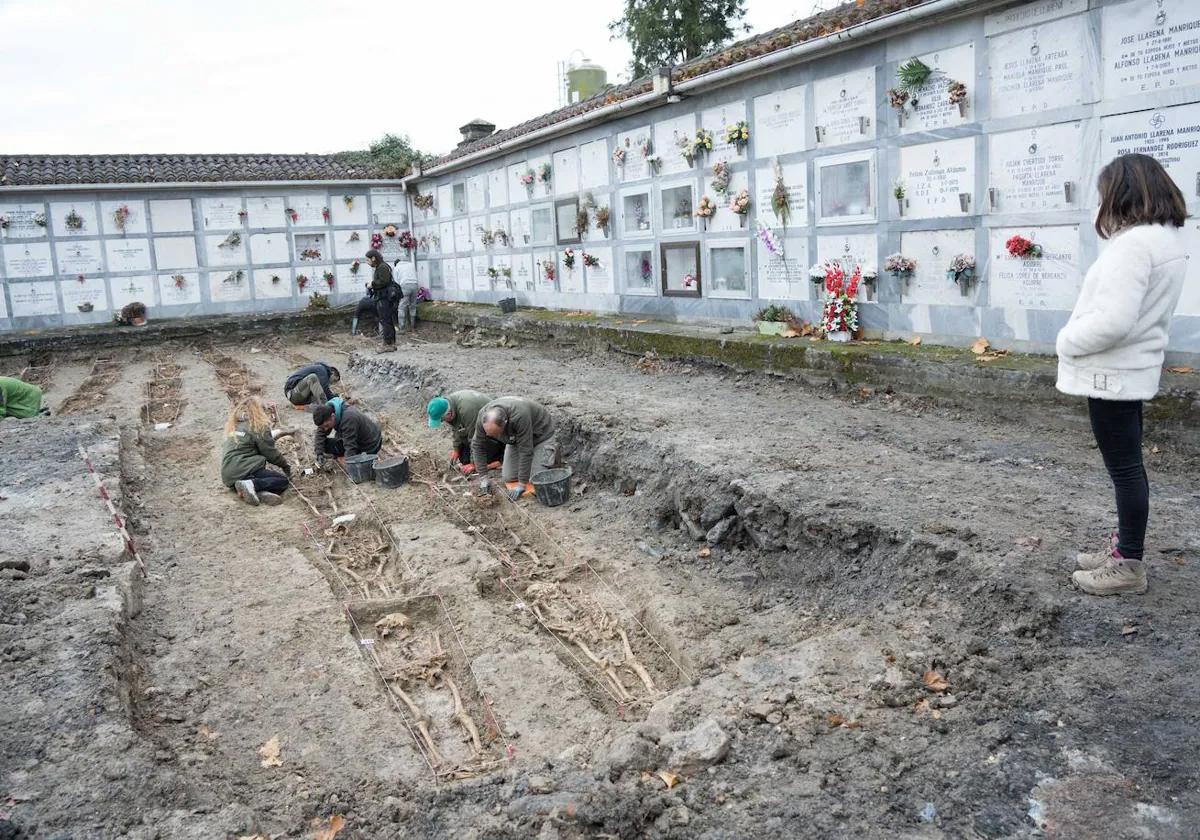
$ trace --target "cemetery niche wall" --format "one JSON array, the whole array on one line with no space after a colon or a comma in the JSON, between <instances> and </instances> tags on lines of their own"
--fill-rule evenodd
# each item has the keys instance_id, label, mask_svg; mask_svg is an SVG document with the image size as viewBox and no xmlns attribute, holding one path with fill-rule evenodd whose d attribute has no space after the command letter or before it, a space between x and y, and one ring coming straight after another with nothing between
<instances>
[{"instance_id":1,"label":"cemetery niche wall","mask_svg":"<svg viewBox=\"0 0 1200 840\"><path fill-rule=\"evenodd\" d=\"M136 300L148 306L150 319L183 318L209 314L280 311L304 308L314 294L326 295L333 306L360 298L369 276L362 258L374 240L390 259L413 259L401 236L411 228L408 197L400 181L369 177L337 177L339 166L327 157L302 155L298 171L295 157L256 158L256 165L270 167L277 180L256 185L238 177L237 163L225 163L219 181L204 177L207 158L188 160L172 155L172 166L191 166L191 179L212 182L178 187L170 182L128 183L110 167L106 182L52 185L37 183L36 174L25 178L33 183L0 186L0 330L110 322L123 305ZM33 170L64 158L0 158L0 167ZM100 158L70 158L79 169L100 162ZM133 181L139 171L132 161L124 165Z\"/></svg>"},{"instance_id":2,"label":"cemetery niche wall","mask_svg":"<svg viewBox=\"0 0 1200 840\"><path fill-rule=\"evenodd\" d=\"M1118 153L1140 150L1161 160L1183 191L1193 212L1200 211L1200 5L1188 0L1039 0L1028 3L977 3L972 11L862 42L851 39L819 57L731 81L689 89L680 102L657 101L548 139L478 140L435 162L411 182L430 204L414 216L419 276L430 278L435 298L489 302L514 295L527 306L746 323L766 303L782 303L810 322L819 319L824 290L810 279L810 266L828 259L876 278L857 293L860 322L868 334L968 344L981 335L998 345L1051 353L1088 267L1104 246L1092 229L1098 168ZM1172 329L1171 350L1183 354L1200 354L1200 257L1191 261L1185 291ZM1013 257L1004 246L1014 234L1035 243L1040 256ZM916 58L929 73L905 86L899 70ZM890 255L916 260L909 274L887 273ZM1190 219L1187 235L1200 255L1200 223Z\"/></svg>"}]
</instances>

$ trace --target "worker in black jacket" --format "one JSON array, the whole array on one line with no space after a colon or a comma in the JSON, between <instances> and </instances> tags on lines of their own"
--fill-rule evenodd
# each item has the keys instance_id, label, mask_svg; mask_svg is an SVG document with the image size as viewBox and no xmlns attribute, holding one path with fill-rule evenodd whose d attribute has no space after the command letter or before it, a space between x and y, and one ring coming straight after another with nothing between
<instances>
[{"instance_id":1,"label":"worker in black jacket","mask_svg":"<svg viewBox=\"0 0 1200 840\"><path fill-rule=\"evenodd\" d=\"M288 376L284 389L285 395L293 405L300 407L312 404L322 404L335 397L330 384L340 382L340 373L337 368L323 362L318 361L299 369Z\"/></svg>"},{"instance_id":2,"label":"worker in black jacket","mask_svg":"<svg viewBox=\"0 0 1200 840\"><path fill-rule=\"evenodd\" d=\"M359 301L352 333L356 330L357 321L364 313L372 311L377 315L382 332L383 346L379 352L396 352L396 324L398 316L398 307L402 293L398 284L394 281L392 270L377 249L371 249L366 252L366 261L373 270L373 277L367 288L367 296Z\"/></svg>"}]
</instances>

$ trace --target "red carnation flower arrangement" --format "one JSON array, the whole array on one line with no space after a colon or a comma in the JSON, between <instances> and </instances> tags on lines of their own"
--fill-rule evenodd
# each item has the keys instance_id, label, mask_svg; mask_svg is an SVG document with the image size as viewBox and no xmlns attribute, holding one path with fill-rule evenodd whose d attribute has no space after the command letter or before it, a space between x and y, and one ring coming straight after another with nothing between
<instances>
[{"instance_id":1,"label":"red carnation flower arrangement","mask_svg":"<svg viewBox=\"0 0 1200 840\"><path fill-rule=\"evenodd\" d=\"M1006 241L1005 246L1010 255L1017 258L1034 259L1041 258L1043 254L1042 247L1025 238L1015 234Z\"/></svg>"}]
</instances>

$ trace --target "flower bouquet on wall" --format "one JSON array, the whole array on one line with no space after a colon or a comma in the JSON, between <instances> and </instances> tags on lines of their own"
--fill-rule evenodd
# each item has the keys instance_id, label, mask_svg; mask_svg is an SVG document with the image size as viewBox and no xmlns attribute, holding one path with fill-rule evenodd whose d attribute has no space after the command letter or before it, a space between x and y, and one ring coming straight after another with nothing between
<instances>
[{"instance_id":1,"label":"flower bouquet on wall","mask_svg":"<svg viewBox=\"0 0 1200 840\"><path fill-rule=\"evenodd\" d=\"M848 342L859 327L856 298L863 274L857 264L849 278L840 264L832 260L824 263L824 278L825 300L821 317L821 327L830 341Z\"/></svg>"},{"instance_id":2,"label":"flower bouquet on wall","mask_svg":"<svg viewBox=\"0 0 1200 840\"><path fill-rule=\"evenodd\" d=\"M748 144L750 136L749 124L744 120L734 124L726 126L725 131L725 142L735 146L737 152L740 154L744 153Z\"/></svg>"},{"instance_id":3,"label":"flower bouquet on wall","mask_svg":"<svg viewBox=\"0 0 1200 840\"><path fill-rule=\"evenodd\" d=\"M689 167L694 166L696 151L692 138L685 136L679 136L676 140L676 145L680 155Z\"/></svg>"},{"instance_id":4,"label":"flower bouquet on wall","mask_svg":"<svg viewBox=\"0 0 1200 840\"><path fill-rule=\"evenodd\" d=\"M723 162L716 162L712 168L712 177L711 186L714 192L720 195L727 194L730 184L732 175L727 163Z\"/></svg>"},{"instance_id":5,"label":"flower bouquet on wall","mask_svg":"<svg viewBox=\"0 0 1200 840\"><path fill-rule=\"evenodd\" d=\"M575 267L575 251L571 248L566 248L563 253L563 266L568 271L573 271Z\"/></svg>"},{"instance_id":6,"label":"flower bouquet on wall","mask_svg":"<svg viewBox=\"0 0 1200 840\"><path fill-rule=\"evenodd\" d=\"M899 253L895 253L886 257L884 267L885 271L892 275L896 280L904 284L906 289L915 271L916 265L916 261L905 256Z\"/></svg>"},{"instance_id":7,"label":"flower bouquet on wall","mask_svg":"<svg viewBox=\"0 0 1200 840\"><path fill-rule=\"evenodd\" d=\"M520 182L526 189L528 197L532 198L534 186L537 179L537 174L533 168L527 168L520 176Z\"/></svg>"},{"instance_id":8,"label":"flower bouquet on wall","mask_svg":"<svg viewBox=\"0 0 1200 840\"><path fill-rule=\"evenodd\" d=\"M128 205L122 204L113 213L114 227L123 234L126 232L126 225L132 213Z\"/></svg>"},{"instance_id":9,"label":"flower bouquet on wall","mask_svg":"<svg viewBox=\"0 0 1200 840\"><path fill-rule=\"evenodd\" d=\"M582 256L582 260L585 267L590 268L601 268L601 262L598 256L589 253L585 251Z\"/></svg>"},{"instance_id":10,"label":"flower bouquet on wall","mask_svg":"<svg viewBox=\"0 0 1200 840\"><path fill-rule=\"evenodd\" d=\"M552 175L553 171L550 163L544 163L538 168L537 177L538 182L542 183L546 194L550 194L552 186Z\"/></svg>"},{"instance_id":11,"label":"flower bouquet on wall","mask_svg":"<svg viewBox=\"0 0 1200 840\"><path fill-rule=\"evenodd\" d=\"M702 128L697 131L693 144L694 156L706 155L712 152L713 148L713 135L711 131Z\"/></svg>"},{"instance_id":12,"label":"flower bouquet on wall","mask_svg":"<svg viewBox=\"0 0 1200 840\"><path fill-rule=\"evenodd\" d=\"M10 220L8 216L0 214L0 230L7 230L10 224Z\"/></svg>"},{"instance_id":13,"label":"flower bouquet on wall","mask_svg":"<svg viewBox=\"0 0 1200 840\"><path fill-rule=\"evenodd\" d=\"M328 270L323 272L322 278L332 292L336 282L335 274Z\"/></svg>"},{"instance_id":14,"label":"flower bouquet on wall","mask_svg":"<svg viewBox=\"0 0 1200 840\"><path fill-rule=\"evenodd\" d=\"M425 194L418 193L414 194L413 205L427 214L434 209L434 197L433 193Z\"/></svg>"},{"instance_id":15,"label":"flower bouquet on wall","mask_svg":"<svg viewBox=\"0 0 1200 840\"><path fill-rule=\"evenodd\" d=\"M946 273L946 277L954 282L958 286L963 297L968 296L970 288L975 279L976 273L976 262L973 255L958 254L951 261Z\"/></svg>"},{"instance_id":16,"label":"flower bouquet on wall","mask_svg":"<svg viewBox=\"0 0 1200 840\"><path fill-rule=\"evenodd\" d=\"M748 215L751 205L751 201L749 191L743 188L736 193L730 202L729 209L738 216L742 227L746 227L748 219Z\"/></svg>"},{"instance_id":17,"label":"flower bouquet on wall","mask_svg":"<svg viewBox=\"0 0 1200 840\"><path fill-rule=\"evenodd\" d=\"M611 212L608 206L602 206L595 209L595 220L597 228L601 230L602 233L606 239L609 235L609 230L611 218Z\"/></svg>"},{"instance_id":18,"label":"flower bouquet on wall","mask_svg":"<svg viewBox=\"0 0 1200 840\"><path fill-rule=\"evenodd\" d=\"M82 231L85 226L84 219L72 208L64 220L65 226L68 230L75 231Z\"/></svg>"},{"instance_id":19,"label":"flower bouquet on wall","mask_svg":"<svg viewBox=\"0 0 1200 840\"><path fill-rule=\"evenodd\" d=\"M613 162L618 171L623 173L625 165L627 152L624 148L618 146L614 151L612 157Z\"/></svg>"},{"instance_id":20,"label":"flower bouquet on wall","mask_svg":"<svg viewBox=\"0 0 1200 840\"><path fill-rule=\"evenodd\" d=\"M701 221L703 228L707 229L708 220L713 216L716 210L716 205L709 196L704 195L700 198L695 214Z\"/></svg>"},{"instance_id":21,"label":"flower bouquet on wall","mask_svg":"<svg viewBox=\"0 0 1200 840\"><path fill-rule=\"evenodd\" d=\"M1014 235L1006 241L1005 246L1008 253L1013 257L1025 259L1040 259L1043 255L1042 247L1027 239L1018 235Z\"/></svg>"},{"instance_id":22,"label":"flower bouquet on wall","mask_svg":"<svg viewBox=\"0 0 1200 840\"><path fill-rule=\"evenodd\" d=\"M544 279L547 284L553 284L556 278L557 271L554 260L544 260L541 264L542 273Z\"/></svg>"},{"instance_id":23,"label":"flower bouquet on wall","mask_svg":"<svg viewBox=\"0 0 1200 840\"><path fill-rule=\"evenodd\" d=\"M398 244L407 251L411 251L416 248L417 242L412 233L406 229L400 233L398 240Z\"/></svg>"}]
</instances>

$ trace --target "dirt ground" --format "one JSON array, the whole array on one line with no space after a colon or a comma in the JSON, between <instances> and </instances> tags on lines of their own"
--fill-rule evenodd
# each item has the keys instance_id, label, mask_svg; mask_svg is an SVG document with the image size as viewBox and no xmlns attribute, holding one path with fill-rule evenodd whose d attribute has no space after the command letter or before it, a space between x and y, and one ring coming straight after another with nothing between
<instances>
[{"instance_id":1,"label":"dirt ground","mask_svg":"<svg viewBox=\"0 0 1200 840\"><path fill-rule=\"evenodd\" d=\"M1200 834L1197 618L1200 552L1198 454L1186 438L1150 428L1146 453L1154 493L1146 596L1094 600L1069 586L1074 551L1096 547L1114 519L1111 492L1081 412L1020 401L952 402L885 390L803 386L775 377L553 346L516 346L505 337L428 328L394 355L376 356L368 341L327 334L126 348L108 354L0 359L0 372L16 374L32 365L56 417L0 425L0 661L0 838L424 837L1189 838ZM280 443L295 467L311 466L311 418L282 398L287 372L317 358L342 368L342 390L385 424L385 452L408 455L413 480L396 490L299 470L282 507L248 508L218 481L220 430L233 398L255 392L278 404L279 425L300 430ZM551 409L575 489L566 507L477 502L445 466L449 436L424 424L422 406L434 394L463 387L532 397ZM81 444L128 523L148 576L143 582L83 464Z\"/></svg>"}]
</instances>

